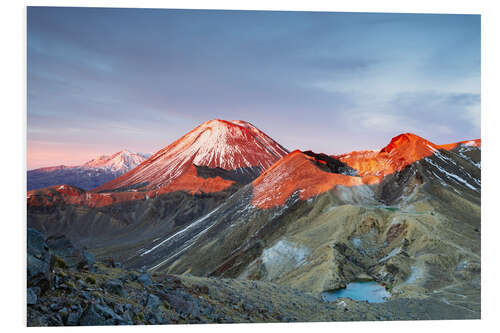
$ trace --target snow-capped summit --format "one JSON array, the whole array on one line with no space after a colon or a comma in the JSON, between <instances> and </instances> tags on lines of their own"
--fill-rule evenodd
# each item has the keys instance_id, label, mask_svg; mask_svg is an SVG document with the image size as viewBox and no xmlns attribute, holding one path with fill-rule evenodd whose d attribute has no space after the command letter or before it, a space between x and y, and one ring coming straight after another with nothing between
<instances>
[{"instance_id":1,"label":"snow-capped summit","mask_svg":"<svg viewBox=\"0 0 500 333\"><path fill-rule=\"evenodd\" d=\"M192 166L224 169L228 171L244 172L250 168L256 168L262 171L266 169L282 157L286 155L288 151L264 133L250 123L243 121L230 121L215 119L203 123L185 135L156 153L135 169L99 187L95 191L104 191L144 184L141 188L145 190L154 189L168 185L174 180L186 173Z\"/></svg>"},{"instance_id":2,"label":"snow-capped summit","mask_svg":"<svg viewBox=\"0 0 500 333\"><path fill-rule=\"evenodd\" d=\"M184 161L193 157L192 163L198 166L219 167L223 169L230 170L247 167L261 166L265 169L272 165L275 161L288 153L287 151L268 136L248 122L240 121L228 121L216 119L205 122L172 144L159 151L155 156L164 160L169 159L173 159L177 161Z\"/></svg>"},{"instance_id":3,"label":"snow-capped summit","mask_svg":"<svg viewBox=\"0 0 500 333\"><path fill-rule=\"evenodd\" d=\"M92 168L98 168L107 169L113 171L121 171L125 172L129 171L134 168L150 156L146 154L134 153L126 149L111 155L103 155L95 159L93 159L83 164L81 167Z\"/></svg>"},{"instance_id":4,"label":"snow-capped summit","mask_svg":"<svg viewBox=\"0 0 500 333\"><path fill-rule=\"evenodd\" d=\"M127 150L123 150L111 155L103 155L97 158L91 160L81 165L73 166L68 166L62 165L31 170L27 172L27 184L28 190L43 188L49 186L66 184L87 190L100 185L121 175L126 172L131 170L148 158L150 155L138 153L134 153Z\"/></svg>"}]
</instances>

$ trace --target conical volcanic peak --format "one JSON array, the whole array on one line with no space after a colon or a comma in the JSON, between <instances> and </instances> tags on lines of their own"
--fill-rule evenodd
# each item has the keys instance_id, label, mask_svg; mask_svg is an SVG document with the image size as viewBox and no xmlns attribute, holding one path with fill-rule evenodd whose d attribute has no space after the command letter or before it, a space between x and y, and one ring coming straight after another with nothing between
<instances>
[{"instance_id":1,"label":"conical volcanic peak","mask_svg":"<svg viewBox=\"0 0 500 333\"><path fill-rule=\"evenodd\" d=\"M189 169L192 165L229 170L236 170L244 172L245 168L258 168L262 171L266 169L279 159L288 153L285 149L261 131L249 123L241 121L232 122L218 119L214 119L200 125L179 139L159 151L135 169L110 182L98 187L95 191L103 191L134 186L143 190L149 190L169 185L175 179L179 177Z\"/></svg>"},{"instance_id":2,"label":"conical volcanic peak","mask_svg":"<svg viewBox=\"0 0 500 333\"><path fill-rule=\"evenodd\" d=\"M240 120L233 120L232 123L239 125L243 127L252 132L257 139L262 141L268 151L275 156L280 158L288 154L287 150L276 142L266 134L260 130L252 124L248 122Z\"/></svg>"}]
</instances>

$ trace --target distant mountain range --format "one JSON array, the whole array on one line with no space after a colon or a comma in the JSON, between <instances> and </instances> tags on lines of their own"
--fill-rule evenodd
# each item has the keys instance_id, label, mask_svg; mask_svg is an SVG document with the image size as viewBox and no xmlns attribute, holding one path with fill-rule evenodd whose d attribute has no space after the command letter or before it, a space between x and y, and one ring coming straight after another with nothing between
<instances>
[{"instance_id":1,"label":"distant mountain range","mask_svg":"<svg viewBox=\"0 0 500 333\"><path fill-rule=\"evenodd\" d=\"M67 184L73 186L86 190L92 189L109 181L136 167L151 155L148 154L134 153L127 150L123 150L111 155L104 155L77 166L68 166L62 165L35 169L27 171L27 186L28 190L43 188L50 186Z\"/></svg>"},{"instance_id":2,"label":"distant mountain range","mask_svg":"<svg viewBox=\"0 0 500 333\"><path fill-rule=\"evenodd\" d=\"M360 151L331 156L310 151L289 151L250 123L242 121L226 121L216 119L204 123L120 176L89 190L69 184L27 191L28 226L49 235L63 234L74 242L95 251L100 258L112 257L126 267L164 273L267 281L315 294L343 288L352 281L373 280L384 285L394 299L402 298L415 300L426 298L434 304L464 306L476 317L480 310L476 305L480 296L481 200L481 139L440 145L411 133L399 134L380 150ZM65 171L56 167L47 172Z\"/></svg>"}]
</instances>

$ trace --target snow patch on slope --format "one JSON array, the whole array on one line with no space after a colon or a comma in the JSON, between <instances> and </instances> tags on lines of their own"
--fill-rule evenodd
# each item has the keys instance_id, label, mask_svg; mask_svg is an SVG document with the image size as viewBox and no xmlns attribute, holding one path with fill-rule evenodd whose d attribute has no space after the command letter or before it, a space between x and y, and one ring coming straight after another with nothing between
<instances>
[{"instance_id":1,"label":"snow patch on slope","mask_svg":"<svg viewBox=\"0 0 500 333\"><path fill-rule=\"evenodd\" d=\"M481 189L472 185L468 182L459 176L455 174L449 172L445 170L437 164L432 161L431 159L427 158L425 158L426 161L435 167L443 174L449 178L450 178L456 182L460 183L471 189L475 191L479 191ZM434 174L434 175L440 179L442 179L441 178ZM476 182L478 181L474 179Z\"/></svg>"},{"instance_id":2,"label":"snow patch on slope","mask_svg":"<svg viewBox=\"0 0 500 333\"><path fill-rule=\"evenodd\" d=\"M265 134L250 124L242 121L227 121L215 119L202 124L173 143L159 151L132 172L125 175L114 181L104 185L100 190L114 189L144 183L148 183L147 187L150 189L168 185L174 180L184 174L189 167L193 165L243 172L246 168L259 167L263 170L268 168L280 158L288 154L286 150Z\"/></svg>"},{"instance_id":3,"label":"snow patch on slope","mask_svg":"<svg viewBox=\"0 0 500 333\"><path fill-rule=\"evenodd\" d=\"M262 257L262 262L268 274L267 278L271 280L280 276L298 267L304 263L309 255L310 251L308 248L302 245L293 243L283 239L279 241L271 247L263 250Z\"/></svg>"}]
</instances>

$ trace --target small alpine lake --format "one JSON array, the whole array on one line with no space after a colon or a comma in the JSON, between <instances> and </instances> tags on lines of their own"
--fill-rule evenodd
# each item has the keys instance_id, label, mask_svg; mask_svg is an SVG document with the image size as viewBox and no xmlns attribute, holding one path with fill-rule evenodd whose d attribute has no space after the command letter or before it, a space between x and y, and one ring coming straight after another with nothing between
<instances>
[{"instance_id":1,"label":"small alpine lake","mask_svg":"<svg viewBox=\"0 0 500 333\"><path fill-rule=\"evenodd\" d=\"M373 281L360 281L358 282L351 282L344 288L331 291L326 291L321 294L324 301L331 302L338 298L349 298L358 301L367 301L371 303L381 303L387 301L387 298L392 295L386 290L384 286Z\"/></svg>"}]
</instances>

